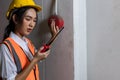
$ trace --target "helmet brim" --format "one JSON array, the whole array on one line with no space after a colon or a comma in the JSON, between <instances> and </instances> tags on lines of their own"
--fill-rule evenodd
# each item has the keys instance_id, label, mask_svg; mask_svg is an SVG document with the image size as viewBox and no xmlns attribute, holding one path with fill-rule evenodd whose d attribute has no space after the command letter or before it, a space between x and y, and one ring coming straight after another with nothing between
<instances>
[{"instance_id":1,"label":"helmet brim","mask_svg":"<svg viewBox=\"0 0 120 80\"><path fill-rule=\"evenodd\" d=\"M26 7L29 6L37 10L37 12L40 12L42 9L42 7L38 5L27 5L22 7ZM10 11L8 11L6 15L7 19L9 19L10 15ZM19 8L21 7L16 7L16 9ZM13 10L14 10L14 9L13 8Z\"/></svg>"},{"instance_id":2,"label":"helmet brim","mask_svg":"<svg viewBox=\"0 0 120 80\"><path fill-rule=\"evenodd\" d=\"M38 5L26 5L34 8L39 12L42 10L42 7ZM26 7L25 5L24 7Z\"/></svg>"}]
</instances>

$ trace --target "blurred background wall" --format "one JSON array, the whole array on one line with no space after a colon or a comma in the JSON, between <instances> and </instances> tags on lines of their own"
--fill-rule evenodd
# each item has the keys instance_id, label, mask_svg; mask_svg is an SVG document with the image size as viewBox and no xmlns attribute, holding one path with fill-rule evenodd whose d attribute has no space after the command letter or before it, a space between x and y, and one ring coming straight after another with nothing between
<instances>
[{"instance_id":1,"label":"blurred background wall","mask_svg":"<svg viewBox=\"0 0 120 80\"><path fill-rule=\"evenodd\" d=\"M87 0L87 4L86 2L87 8L87 49L87 55L88 71L88 80L119 80L120 78L120 63L119 65L120 57L120 1L118 0Z\"/></svg>"},{"instance_id":2,"label":"blurred background wall","mask_svg":"<svg viewBox=\"0 0 120 80\"><path fill-rule=\"evenodd\" d=\"M74 68L73 51L73 1L71 0L59 0L58 3L58 14L60 14L63 18L65 22L65 26L64 30L60 34L56 40L52 45L51 53L49 57L44 61L39 63L39 66L42 80L73 80L74 78ZM42 11L38 14L39 20L37 25L31 34L28 36L32 41L36 47L37 48L38 48L47 42L50 38L50 33L49 28L47 24L47 20L50 15L54 12L54 0L35 0L36 3L42 6ZM1 41L3 36L4 30L8 23L8 22L5 16L9 5L12 0L1 0L0 3L0 43Z\"/></svg>"}]
</instances>

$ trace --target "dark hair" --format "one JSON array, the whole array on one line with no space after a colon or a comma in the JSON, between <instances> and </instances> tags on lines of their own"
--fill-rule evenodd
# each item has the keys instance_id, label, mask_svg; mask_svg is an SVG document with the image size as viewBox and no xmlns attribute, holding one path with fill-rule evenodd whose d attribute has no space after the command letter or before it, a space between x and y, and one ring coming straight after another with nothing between
<instances>
[{"instance_id":1,"label":"dark hair","mask_svg":"<svg viewBox=\"0 0 120 80\"><path fill-rule=\"evenodd\" d=\"M23 18L23 16L26 11L27 10L33 7L30 7L26 6L28 7L23 7L16 9L14 9L11 13L11 17L9 19L9 23L7 27L5 29L3 39L4 40L8 37L9 37L11 31L14 32L15 30L15 24L12 18L13 15L16 14L16 19L18 22L22 22ZM37 18L38 20L37 10L34 8L36 11Z\"/></svg>"}]
</instances>

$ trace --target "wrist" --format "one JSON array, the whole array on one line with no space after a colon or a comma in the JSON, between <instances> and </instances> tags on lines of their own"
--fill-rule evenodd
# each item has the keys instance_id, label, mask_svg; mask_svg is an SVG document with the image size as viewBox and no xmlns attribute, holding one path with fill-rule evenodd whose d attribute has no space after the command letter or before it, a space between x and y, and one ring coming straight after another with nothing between
<instances>
[{"instance_id":1,"label":"wrist","mask_svg":"<svg viewBox=\"0 0 120 80\"><path fill-rule=\"evenodd\" d=\"M38 61L36 58L33 58L32 61L35 65Z\"/></svg>"}]
</instances>

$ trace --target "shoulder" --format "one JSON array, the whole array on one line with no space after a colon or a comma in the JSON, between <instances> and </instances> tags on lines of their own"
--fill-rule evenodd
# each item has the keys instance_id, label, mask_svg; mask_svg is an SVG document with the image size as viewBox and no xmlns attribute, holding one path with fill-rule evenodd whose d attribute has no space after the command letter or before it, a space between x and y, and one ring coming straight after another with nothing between
<instances>
[{"instance_id":1,"label":"shoulder","mask_svg":"<svg viewBox=\"0 0 120 80\"><path fill-rule=\"evenodd\" d=\"M2 50L6 50L7 49L8 51L8 48L6 44L2 43L1 45L0 43L0 52Z\"/></svg>"},{"instance_id":2,"label":"shoulder","mask_svg":"<svg viewBox=\"0 0 120 80\"><path fill-rule=\"evenodd\" d=\"M4 58L7 58L7 56L10 56L10 52L8 48L5 44L1 44L0 47L0 59L2 59L2 61L6 59Z\"/></svg>"},{"instance_id":3,"label":"shoulder","mask_svg":"<svg viewBox=\"0 0 120 80\"><path fill-rule=\"evenodd\" d=\"M3 55L11 53L10 52L7 46L8 45L2 44L0 46L0 55Z\"/></svg>"},{"instance_id":4,"label":"shoulder","mask_svg":"<svg viewBox=\"0 0 120 80\"><path fill-rule=\"evenodd\" d=\"M0 43L0 46L1 50L6 50L9 51L7 50L11 51L10 42L10 41L11 40L7 39L3 41L1 45Z\"/></svg>"},{"instance_id":5,"label":"shoulder","mask_svg":"<svg viewBox=\"0 0 120 80\"><path fill-rule=\"evenodd\" d=\"M11 51L11 48L9 44L6 40L9 40L11 38L8 38L4 40L0 45L0 53L4 55L9 55Z\"/></svg>"}]
</instances>

